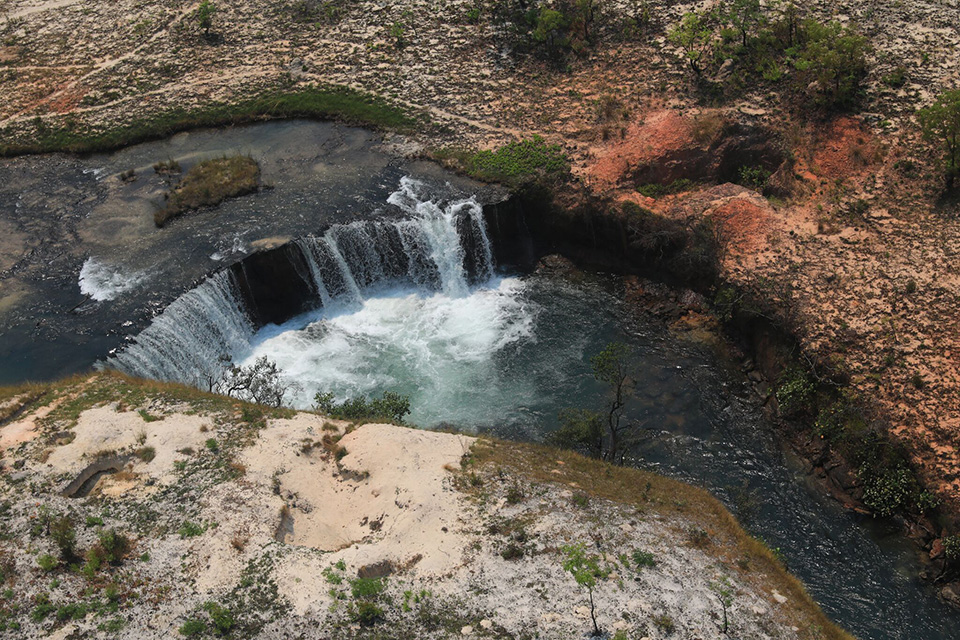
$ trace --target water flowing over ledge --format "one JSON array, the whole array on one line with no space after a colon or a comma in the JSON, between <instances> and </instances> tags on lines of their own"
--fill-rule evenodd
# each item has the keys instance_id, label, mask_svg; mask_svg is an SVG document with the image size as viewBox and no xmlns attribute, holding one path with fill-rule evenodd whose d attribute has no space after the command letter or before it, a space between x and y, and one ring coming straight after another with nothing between
<instances>
[{"instance_id":1,"label":"water flowing over ledge","mask_svg":"<svg viewBox=\"0 0 960 640\"><path fill-rule=\"evenodd\" d=\"M400 287L421 292L438 292L451 298L464 297L476 286L492 281L494 273L493 254L484 221L482 205L473 197L436 202L427 184L406 176L387 201L409 218L360 221L331 227L321 236L307 236L280 248L281 260L260 254L217 273L171 303L131 344L100 365L113 367L131 375L205 386L216 376L224 358L241 359L251 351L251 341L260 327L285 321L298 313L323 311L329 314L360 308L368 297ZM268 268L255 268L257 262Z\"/></svg>"}]
</instances>

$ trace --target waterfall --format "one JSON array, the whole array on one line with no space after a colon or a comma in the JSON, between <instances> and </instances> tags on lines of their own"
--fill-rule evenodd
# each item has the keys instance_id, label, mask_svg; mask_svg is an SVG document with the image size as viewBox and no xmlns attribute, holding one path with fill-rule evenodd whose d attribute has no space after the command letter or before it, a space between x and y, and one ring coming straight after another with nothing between
<instances>
[{"instance_id":1,"label":"waterfall","mask_svg":"<svg viewBox=\"0 0 960 640\"><path fill-rule=\"evenodd\" d=\"M203 386L208 377L217 375L221 357L233 355L248 347L255 330L239 300L236 284L228 271L221 271L208 278L202 284L179 297L144 330L137 336L135 342L116 355L109 365L132 375Z\"/></svg>"},{"instance_id":2,"label":"waterfall","mask_svg":"<svg viewBox=\"0 0 960 640\"><path fill-rule=\"evenodd\" d=\"M428 185L405 176L387 202L406 214L406 218L369 220L333 226L321 236L305 236L292 243L308 267L292 265L293 272L309 281L315 298L306 307L330 309L355 306L379 291L399 287L440 293L455 299L469 294L471 287L491 280L494 270L492 252L483 216L483 207L473 197L442 203L431 199ZM108 364L131 375L201 385L220 370L223 355L235 360L248 353L255 328L257 298L245 284L242 288L229 269L219 272L176 300ZM245 262L239 280L250 283Z\"/></svg>"}]
</instances>

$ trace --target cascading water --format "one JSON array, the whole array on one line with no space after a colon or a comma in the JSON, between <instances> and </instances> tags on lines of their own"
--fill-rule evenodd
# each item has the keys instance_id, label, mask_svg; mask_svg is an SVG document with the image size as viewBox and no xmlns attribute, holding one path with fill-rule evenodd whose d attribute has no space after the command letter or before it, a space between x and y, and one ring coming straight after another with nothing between
<instances>
[{"instance_id":1,"label":"cascading water","mask_svg":"<svg viewBox=\"0 0 960 640\"><path fill-rule=\"evenodd\" d=\"M491 283L494 271L492 252L485 228L482 206L472 197L442 204L432 200L427 185L406 176L388 201L410 217L397 220L371 220L333 226L322 236L300 238L294 243L308 269L305 275L315 295L313 320L363 308L373 294L392 296L400 289L420 295L435 292L451 300L468 295L471 283ZM203 385L218 372L224 359L243 362L274 329L267 328L257 335L239 283L230 271L221 271L176 300L108 364L136 376ZM303 327L304 318L293 321Z\"/></svg>"},{"instance_id":2,"label":"cascading water","mask_svg":"<svg viewBox=\"0 0 960 640\"><path fill-rule=\"evenodd\" d=\"M178 298L143 331L137 337L134 343L123 350L110 362L111 366L132 375L162 380L177 381L198 386L217 372L217 364L222 356L237 353L248 347L255 330L239 301L236 283L229 272L221 271Z\"/></svg>"}]
</instances>

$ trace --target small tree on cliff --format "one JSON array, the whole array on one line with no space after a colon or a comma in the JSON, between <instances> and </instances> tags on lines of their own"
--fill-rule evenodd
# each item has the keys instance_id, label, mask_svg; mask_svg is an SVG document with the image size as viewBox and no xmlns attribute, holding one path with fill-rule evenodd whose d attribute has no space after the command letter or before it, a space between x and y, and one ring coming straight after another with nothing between
<instances>
[{"instance_id":1,"label":"small tree on cliff","mask_svg":"<svg viewBox=\"0 0 960 640\"><path fill-rule=\"evenodd\" d=\"M919 118L925 139L937 142L942 147L945 176L948 188L953 188L955 179L960 173L960 88L941 94L933 105L920 110Z\"/></svg>"},{"instance_id":2,"label":"small tree on cliff","mask_svg":"<svg viewBox=\"0 0 960 640\"><path fill-rule=\"evenodd\" d=\"M594 591L597 585L597 579L605 577L610 573L600 568L600 557L596 554L588 554L583 542L565 546L561 549L565 556L563 568L573 576L578 585L586 589L588 593L591 620L593 624L592 637L599 637L603 633L598 625L595 614Z\"/></svg>"},{"instance_id":3,"label":"small tree on cliff","mask_svg":"<svg viewBox=\"0 0 960 640\"><path fill-rule=\"evenodd\" d=\"M714 43L713 14L689 13L684 15L681 21L669 34L670 41L682 49L691 69L698 78L702 76L706 63L709 59Z\"/></svg>"},{"instance_id":4,"label":"small tree on cliff","mask_svg":"<svg viewBox=\"0 0 960 640\"><path fill-rule=\"evenodd\" d=\"M759 29L765 18L760 0L731 0L723 10L724 17L738 34L743 48L747 48L750 35Z\"/></svg>"},{"instance_id":5,"label":"small tree on cliff","mask_svg":"<svg viewBox=\"0 0 960 640\"><path fill-rule=\"evenodd\" d=\"M208 0L203 0L196 11L196 17L198 25L204 32L204 36L209 38L211 29L213 25L213 17L217 10L215 6Z\"/></svg>"}]
</instances>

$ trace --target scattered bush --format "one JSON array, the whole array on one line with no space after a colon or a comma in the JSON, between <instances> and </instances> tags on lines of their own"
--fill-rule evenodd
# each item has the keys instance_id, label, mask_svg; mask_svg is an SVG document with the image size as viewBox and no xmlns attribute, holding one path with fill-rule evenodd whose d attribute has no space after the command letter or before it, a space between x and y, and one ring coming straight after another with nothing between
<instances>
[{"instance_id":1,"label":"scattered bush","mask_svg":"<svg viewBox=\"0 0 960 640\"><path fill-rule=\"evenodd\" d=\"M266 356L262 356L252 364L245 367L229 364L229 357L221 358L221 362L227 365L219 374L215 374L209 381L210 390L215 392L258 404L262 404L274 407L280 407L286 394L292 389L297 387L297 384L286 379L275 362L269 360Z\"/></svg>"},{"instance_id":2,"label":"scattered bush","mask_svg":"<svg viewBox=\"0 0 960 640\"><path fill-rule=\"evenodd\" d=\"M710 541L709 534L704 529L697 527L691 527L687 529L687 537L693 547L702 548L708 545Z\"/></svg>"},{"instance_id":3,"label":"scattered bush","mask_svg":"<svg viewBox=\"0 0 960 640\"><path fill-rule=\"evenodd\" d=\"M212 601L208 601L203 605L203 609L209 614L214 628L215 635L222 636L228 635L233 628L235 624L234 616L230 610Z\"/></svg>"},{"instance_id":4,"label":"scattered bush","mask_svg":"<svg viewBox=\"0 0 960 640\"><path fill-rule=\"evenodd\" d=\"M150 446L140 448L135 451L135 455L139 458L144 462L148 463L155 459L156 453L156 448Z\"/></svg>"},{"instance_id":5,"label":"scattered bush","mask_svg":"<svg viewBox=\"0 0 960 640\"><path fill-rule=\"evenodd\" d=\"M371 626L382 620L384 615L383 608L372 602L362 600L357 602L351 602L348 606L348 616L351 621L364 626Z\"/></svg>"},{"instance_id":6,"label":"scattered bush","mask_svg":"<svg viewBox=\"0 0 960 640\"><path fill-rule=\"evenodd\" d=\"M51 572L59 566L59 560L50 554L45 554L38 557L37 562L41 569L46 572Z\"/></svg>"},{"instance_id":7,"label":"scattered bush","mask_svg":"<svg viewBox=\"0 0 960 640\"><path fill-rule=\"evenodd\" d=\"M178 630L181 635L188 637L194 637L199 636L205 633L207 629L207 625L204 621L197 619L188 619Z\"/></svg>"},{"instance_id":8,"label":"scattered bush","mask_svg":"<svg viewBox=\"0 0 960 640\"><path fill-rule=\"evenodd\" d=\"M381 578L357 578L350 581L351 595L355 598L374 598L380 595L386 587L386 581Z\"/></svg>"},{"instance_id":9,"label":"scattered bush","mask_svg":"<svg viewBox=\"0 0 960 640\"><path fill-rule=\"evenodd\" d=\"M907 468L898 468L891 470L885 470L879 473L872 473L868 470L860 472L860 476L864 483L864 490L863 501L877 516L888 517L911 503L910 498L919 491L914 475Z\"/></svg>"},{"instance_id":10,"label":"scattered bush","mask_svg":"<svg viewBox=\"0 0 960 640\"><path fill-rule=\"evenodd\" d=\"M676 628L675 621L668 615L665 614L654 616L651 619L655 626L666 634L670 634L674 632Z\"/></svg>"},{"instance_id":11,"label":"scattered bush","mask_svg":"<svg viewBox=\"0 0 960 640\"><path fill-rule=\"evenodd\" d=\"M776 397L781 413L787 416L793 416L808 412L814 399L815 391L815 386L805 371L798 367L791 367L784 371L780 378L779 384L776 391Z\"/></svg>"},{"instance_id":12,"label":"scattered bush","mask_svg":"<svg viewBox=\"0 0 960 640\"><path fill-rule=\"evenodd\" d=\"M960 560L960 535L946 536L942 540L945 556L948 560L953 561Z\"/></svg>"},{"instance_id":13,"label":"scattered bush","mask_svg":"<svg viewBox=\"0 0 960 640\"><path fill-rule=\"evenodd\" d=\"M643 568L651 568L655 566L656 564L653 553L641 550L634 550L632 553L632 559L637 569L639 570Z\"/></svg>"},{"instance_id":14,"label":"scattered bush","mask_svg":"<svg viewBox=\"0 0 960 640\"><path fill-rule=\"evenodd\" d=\"M500 553L502 558L509 561L513 560L517 560L523 557L525 553L523 546L513 542L509 542Z\"/></svg>"},{"instance_id":15,"label":"scattered bush","mask_svg":"<svg viewBox=\"0 0 960 640\"><path fill-rule=\"evenodd\" d=\"M372 421L377 420L399 424L403 424L404 416L410 413L410 404L409 397L393 392L385 391L379 399L367 400L366 396L358 396L339 403L335 402L333 393L317 393L314 399L317 410L328 416L336 419L351 420L363 420Z\"/></svg>"},{"instance_id":16,"label":"scattered bush","mask_svg":"<svg viewBox=\"0 0 960 640\"><path fill-rule=\"evenodd\" d=\"M937 143L942 147L944 171L948 190L953 187L955 179L960 173L960 88L941 94L933 104L919 111L919 118L924 138Z\"/></svg>"},{"instance_id":17,"label":"scattered bush","mask_svg":"<svg viewBox=\"0 0 960 640\"><path fill-rule=\"evenodd\" d=\"M209 38L211 29L213 25L213 18L218 9L208 0L203 0L198 7L195 14L195 18L199 27L203 29L205 37Z\"/></svg>"},{"instance_id":18,"label":"scattered bush","mask_svg":"<svg viewBox=\"0 0 960 640\"><path fill-rule=\"evenodd\" d=\"M587 553L586 547L582 542L562 547L561 550L564 555L563 569L572 575L579 586L587 590L589 599L591 621L593 625L592 637L599 637L602 633L596 619L593 593L598 584L597 579L605 577L610 573L600 567L600 555Z\"/></svg>"},{"instance_id":19,"label":"scattered bush","mask_svg":"<svg viewBox=\"0 0 960 640\"><path fill-rule=\"evenodd\" d=\"M76 533L75 526L73 520L70 516L63 516L53 520L50 524L50 535L60 551L61 557L68 560L73 558L75 553Z\"/></svg>"},{"instance_id":20,"label":"scattered bush","mask_svg":"<svg viewBox=\"0 0 960 640\"><path fill-rule=\"evenodd\" d=\"M739 184L759 192L761 192L767 187L771 172L761 166L742 166L739 170Z\"/></svg>"},{"instance_id":21,"label":"scattered bush","mask_svg":"<svg viewBox=\"0 0 960 640\"><path fill-rule=\"evenodd\" d=\"M548 434L546 439L548 443L559 448L575 450L585 455L598 458L602 455L604 429L603 418L598 412L585 409L564 409L557 414L560 425L557 430Z\"/></svg>"},{"instance_id":22,"label":"scattered bush","mask_svg":"<svg viewBox=\"0 0 960 640\"><path fill-rule=\"evenodd\" d=\"M185 521L178 530L178 533L182 539L199 536L203 534L206 530L206 527L200 524L195 523L191 521Z\"/></svg>"}]
</instances>

